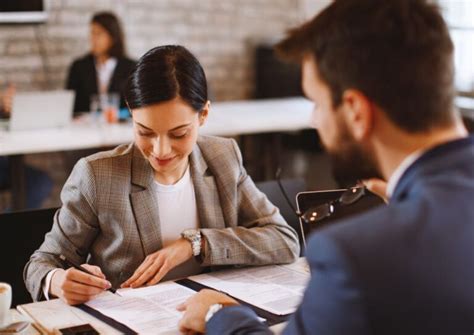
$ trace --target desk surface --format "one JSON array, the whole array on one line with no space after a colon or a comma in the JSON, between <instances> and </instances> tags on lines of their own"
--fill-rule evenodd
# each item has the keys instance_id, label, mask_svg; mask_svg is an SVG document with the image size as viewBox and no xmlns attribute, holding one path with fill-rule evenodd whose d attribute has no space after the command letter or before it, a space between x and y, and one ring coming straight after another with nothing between
<instances>
[{"instance_id":1,"label":"desk surface","mask_svg":"<svg viewBox=\"0 0 474 335\"><path fill-rule=\"evenodd\" d=\"M71 306L67 305L59 300L57 301L58 310L52 311L54 313L72 315L78 320L78 324L88 323L98 330L102 334L121 334L114 328L110 327L110 326L78 308ZM11 321L22 321L26 320L32 322L32 323L28 328L21 332L21 335L41 335L40 327L36 328L33 326L34 320L27 316L14 309L10 310ZM281 334L287 323L285 322L271 326L270 328L275 335Z\"/></svg>"},{"instance_id":2,"label":"desk surface","mask_svg":"<svg viewBox=\"0 0 474 335\"><path fill-rule=\"evenodd\" d=\"M290 299L290 303L274 312L287 314L286 310L292 306L294 311L303 295L305 286L310 277L309 266L303 257L293 263L284 265L270 265L259 267L232 269L203 274L174 282L162 283L152 287L145 287L134 290L127 290L116 293L119 295L106 294L100 297L88 307L115 319L123 319L124 323L133 328L145 331L154 330L164 326L163 322L177 322L180 317L178 312L161 311L157 307L163 303L164 310L174 308L196 291L204 287L221 289L224 281L227 293L241 299L254 307L259 315L267 318L270 324L275 321L285 320L286 318L275 318L277 314L262 313L262 308L269 312L268 304L275 302L281 305L281 299L285 297ZM97 318L80 308L70 306L58 299L44 301L17 306L18 311L35 322L35 327L50 332L55 329L89 323L101 333L116 334L116 330ZM285 322L269 327L273 332L278 334L283 330ZM152 311L152 314L145 315L143 319L131 322L137 318L137 314L147 310ZM240 272L241 281L229 280L229 273L234 277ZM287 288L289 279L292 283L291 288ZM282 274L286 278L283 284L281 282ZM281 290L275 299L275 290ZM179 285L185 294L176 289ZM243 293L245 289L249 294Z\"/></svg>"},{"instance_id":3,"label":"desk surface","mask_svg":"<svg viewBox=\"0 0 474 335\"><path fill-rule=\"evenodd\" d=\"M66 304L58 299L55 304L55 308L51 308L49 316L52 320L45 321L49 324L57 324L59 329L64 326L71 326L71 323L64 325L61 320L66 319L64 322L68 322L73 319L73 323L77 325L89 323L102 334L109 334L111 335L120 334L120 332L78 308ZM20 321L27 321L31 322L30 326L19 334L24 335L38 335L48 332L40 330L43 328L34 323L36 322L27 315L23 314L17 310L11 308L10 313L10 318L11 322Z\"/></svg>"},{"instance_id":4,"label":"desk surface","mask_svg":"<svg viewBox=\"0 0 474 335\"><path fill-rule=\"evenodd\" d=\"M310 127L310 118L313 104L308 100L303 98L286 98L284 99L252 100L246 101L218 102L211 104L211 109L207 122L200 130L201 134L224 136L231 136L271 132L281 132L302 130ZM75 123L66 128L11 132L5 131L0 131L0 156L7 155L25 154L71 150L75 150L98 147L113 146L131 142L133 138L132 124L110 124L95 125Z\"/></svg>"},{"instance_id":5,"label":"desk surface","mask_svg":"<svg viewBox=\"0 0 474 335\"><path fill-rule=\"evenodd\" d=\"M33 320L27 316L22 314L18 311L15 309L10 309L10 313L9 320L11 323L19 321L24 321L33 322ZM37 335L41 333L31 324L19 334L24 335ZM5 334L1 332L0 330L0 334Z\"/></svg>"}]
</instances>

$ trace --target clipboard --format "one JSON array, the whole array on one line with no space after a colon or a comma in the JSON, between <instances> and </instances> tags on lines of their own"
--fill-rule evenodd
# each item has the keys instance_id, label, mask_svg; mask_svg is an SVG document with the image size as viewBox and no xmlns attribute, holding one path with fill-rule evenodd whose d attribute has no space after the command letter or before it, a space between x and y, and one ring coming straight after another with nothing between
<instances>
[{"instance_id":1,"label":"clipboard","mask_svg":"<svg viewBox=\"0 0 474 335\"><path fill-rule=\"evenodd\" d=\"M113 334L131 333L133 330L128 331L124 325L114 320L113 325L105 320L106 316L98 317L89 311L77 306L70 306L66 304L59 299L53 299L44 301L20 305L16 308L20 314L26 316L33 321L33 326L42 334L58 334L57 330L63 328L75 326L89 323L100 333L111 333L110 326L114 330Z\"/></svg>"},{"instance_id":2,"label":"clipboard","mask_svg":"<svg viewBox=\"0 0 474 335\"><path fill-rule=\"evenodd\" d=\"M257 307L244 301L233 296L229 295L231 297L236 300L242 305L249 307L260 317L266 319L266 323L269 327L286 321L290 318L291 314L285 315L277 315L272 313L268 311ZM178 280L175 282L198 292L203 289L208 289L215 290L215 289L189 279L185 278L185 279Z\"/></svg>"},{"instance_id":3,"label":"clipboard","mask_svg":"<svg viewBox=\"0 0 474 335\"><path fill-rule=\"evenodd\" d=\"M114 319L103 314L97 310L84 304L76 306L76 307L87 313L97 319L103 322L119 331L124 334L139 334L124 324ZM235 299L241 304L249 307L254 310L257 315L262 318L266 319L266 324L270 327L277 324L287 321L292 314L284 315L277 315L248 303L235 297L232 297ZM184 279L174 280L175 283L188 288L197 292L198 292L202 289L214 289L212 288L194 281L187 278L182 278Z\"/></svg>"},{"instance_id":4,"label":"clipboard","mask_svg":"<svg viewBox=\"0 0 474 335\"><path fill-rule=\"evenodd\" d=\"M124 334L134 334L132 335L139 334L124 324L114 319L109 317L94 309L84 304L81 304L76 306L78 308L107 324L113 328L114 328Z\"/></svg>"},{"instance_id":5,"label":"clipboard","mask_svg":"<svg viewBox=\"0 0 474 335\"><path fill-rule=\"evenodd\" d=\"M100 309L84 304L76 306L70 306L66 304L59 299L39 302L16 306L21 313L29 316L40 327L42 332L47 333L53 333L56 329L70 327L87 323L91 324L100 333L114 333L136 334L140 330L135 330L133 326L126 322L126 320L114 319L114 315L110 317ZM170 288L164 288L165 282L155 286L140 288L136 290L146 290L146 292L142 291L139 295L121 295L121 297L146 296L151 294L156 296L157 288L161 286L161 291L166 293L167 289L175 289L171 286L182 287L191 292L196 292L204 288L220 289L207 286L206 282L200 283L198 279L191 277L168 282ZM237 294L232 297L237 299L241 304L248 306L254 310L258 316L264 318L268 326L272 326L286 321L292 315L285 312L280 314L276 314L262 306L251 302L246 302L246 298ZM303 258L294 263L285 265L273 265L273 267L278 267L285 271L294 272L309 276L309 271L302 265L306 265ZM231 271L241 271L245 274L249 269L243 268L241 269L227 269ZM267 282L253 284L266 286ZM298 291L288 290L298 296ZM232 289L227 294L233 295ZM251 267L257 269L260 267Z\"/></svg>"},{"instance_id":6,"label":"clipboard","mask_svg":"<svg viewBox=\"0 0 474 335\"><path fill-rule=\"evenodd\" d=\"M351 205L337 206L333 214L313 224L307 224L300 218L299 220L305 248L306 246L306 237L310 235L313 231L338 221L364 212L376 208L376 207L385 205L383 199L366 189L365 190L365 194L357 201ZM347 189L333 189L335 190L309 191L301 192L296 195L297 210L303 213L310 208L337 200Z\"/></svg>"}]
</instances>

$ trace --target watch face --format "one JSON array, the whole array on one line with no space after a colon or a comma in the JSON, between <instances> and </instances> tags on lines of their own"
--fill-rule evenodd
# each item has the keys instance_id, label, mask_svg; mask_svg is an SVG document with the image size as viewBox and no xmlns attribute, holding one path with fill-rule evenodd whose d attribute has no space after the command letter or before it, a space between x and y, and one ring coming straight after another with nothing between
<instances>
[{"instance_id":1,"label":"watch face","mask_svg":"<svg viewBox=\"0 0 474 335\"><path fill-rule=\"evenodd\" d=\"M193 250L193 255L197 257L200 253L201 249L201 238L200 231L196 229L189 229L185 230L181 233L182 237L190 242Z\"/></svg>"},{"instance_id":2,"label":"watch face","mask_svg":"<svg viewBox=\"0 0 474 335\"><path fill-rule=\"evenodd\" d=\"M183 233L184 237L187 238L191 238L195 235L195 231L191 229L187 229L189 230L185 230Z\"/></svg>"},{"instance_id":3,"label":"watch face","mask_svg":"<svg viewBox=\"0 0 474 335\"><path fill-rule=\"evenodd\" d=\"M198 239L198 237L199 231L194 229L190 229L183 231L182 236L186 239L191 240L193 241Z\"/></svg>"}]
</instances>

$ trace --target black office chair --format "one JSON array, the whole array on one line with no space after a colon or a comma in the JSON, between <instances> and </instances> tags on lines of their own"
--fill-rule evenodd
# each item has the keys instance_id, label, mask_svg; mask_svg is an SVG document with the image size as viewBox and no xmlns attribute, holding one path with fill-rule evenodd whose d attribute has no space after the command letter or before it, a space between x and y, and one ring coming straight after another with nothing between
<instances>
[{"instance_id":1,"label":"black office chair","mask_svg":"<svg viewBox=\"0 0 474 335\"><path fill-rule=\"evenodd\" d=\"M261 182L256 183L257 188L262 191L273 204L280 209L280 213L287 222L298 234L301 250L300 255L304 256L303 243L303 238L299 220L285 199L285 198L280 189L276 180L269 181ZM283 179L282 182L284 188L289 198L293 203L296 209L296 197L297 193L302 192L306 190L306 184L303 179L297 178L299 179Z\"/></svg>"},{"instance_id":2,"label":"black office chair","mask_svg":"<svg viewBox=\"0 0 474 335\"><path fill-rule=\"evenodd\" d=\"M58 208L51 208L47 209L33 210L0 214L0 281L9 283L12 287L12 307L21 304L32 302L31 296L26 289L23 279L23 270L32 253L40 246L44 239L45 234L51 230L54 214Z\"/></svg>"}]
</instances>

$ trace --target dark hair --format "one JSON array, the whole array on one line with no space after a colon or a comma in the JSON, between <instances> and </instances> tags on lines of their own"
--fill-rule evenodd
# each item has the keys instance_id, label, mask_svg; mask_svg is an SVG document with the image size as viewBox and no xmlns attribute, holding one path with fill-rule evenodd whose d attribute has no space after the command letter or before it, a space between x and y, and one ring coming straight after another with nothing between
<instances>
[{"instance_id":1,"label":"dark hair","mask_svg":"<svg viewBox=\"0 0 474 335\"><path fill-rule=\"evenodd\" d=\"M401 128L411 132L424 131L435 127L450 124L454 119L453 107L454 85L453 45L446 25L437 6L424 0L336 0L312 20L289 32L289 36L276 46L277 52L283 57L298 62L306 55L312 55L317 65L319 74L330 89L334 106L341 104L343 92L348 89L358 89L382 108L391 120Z\"/></svg>"},{"instance_id":2,"label":"dark hair","mask_svg":"<svg viewBox=\"0 0 474 335\"><path fill-rule=\"evenodd\" d=\"M106 30L111 37L112 41L112 45L108 51L108 55L112 57L120 58L125 56L125 45L123 32L119 21L117 17L113 13L109 12L100 12L95 14L91 20L91 22L99 25Z\"/></svg>"},{"instance_id":3,"label":"dark hair","mask_svg":"<svg viewBox=\"0 0 474 335\"><path fill-rule=\"evenodd\" d=\"M127 81L124 94L127 102L130 109L139 108L166 101L179 97L187 103L197 112L201 112L208 100L207 86L206 77L204 71L196 57L185 48L177 45L167 45L153 48L140 58L135 68L131 73Z\"/></svg>"}]
</instances>

